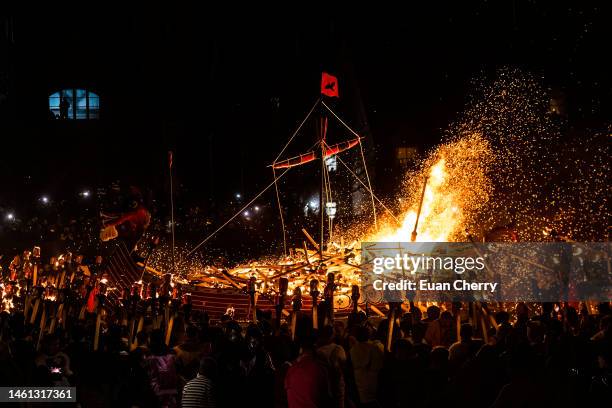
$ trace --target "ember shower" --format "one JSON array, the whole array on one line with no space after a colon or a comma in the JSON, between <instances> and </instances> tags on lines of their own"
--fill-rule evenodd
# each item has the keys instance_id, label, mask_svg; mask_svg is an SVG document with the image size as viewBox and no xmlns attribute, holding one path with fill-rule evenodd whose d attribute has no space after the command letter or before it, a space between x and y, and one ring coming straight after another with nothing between
<instances>
[{"instance_id":1,"label":"ember shower","mask_svg":"<svg viewBox=\"0 0 612 408\"><path fill-rule=\"evenodd\" d=\"M492 81L482 78L473 82L474 91L464 113L446 131L443 143L432 151L422 163L418 171L407 174L402 190L410 193L405 197L399 229L395 220L388 220L385 226L377 231L367 229L366 238L371 241L408 241L415 222L421 187L427 176L427 188L425 192L418 234L418 241L464 241L466 232L481 237L495 227L508 225L515 230L522 241L541 241L551 229L574 240L603 240L607 234L603 221L610 217L607 178L610 170L609 157L609 145L605 135L594 133L570 139L563 135L564 122L550 108L550 98L539 82L531 75L516 69L505 68L498 71Z\"/></svg>"}]
</instances>

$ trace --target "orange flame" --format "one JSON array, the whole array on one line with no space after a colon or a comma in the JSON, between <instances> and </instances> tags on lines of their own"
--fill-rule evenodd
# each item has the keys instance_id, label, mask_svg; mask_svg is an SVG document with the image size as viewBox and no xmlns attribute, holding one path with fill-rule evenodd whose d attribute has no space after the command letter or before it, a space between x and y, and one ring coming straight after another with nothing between
<instances>
[{"instance_id":1,"label":"orange flame","mask_svg":"<svg viewBox=\"0 0 612 408\"><path fill-rule=\"evenodd\" d=\"M437 149L424 161L421 171L409 177L406 184L409 188L408 207L400 218L402 224L398 227L396 222L390 220L381 228L368 236L366 241L394 242L409 242L417 217L417 213L424 176L428 175L417 232L417 242L441 242L459 239L461 234L479 208L488 201L491 190L491 184L487 174L488 165L491 161L493 156L488 142L479 135L472 135L442 145Z\"/></svg>"}]
</instances>

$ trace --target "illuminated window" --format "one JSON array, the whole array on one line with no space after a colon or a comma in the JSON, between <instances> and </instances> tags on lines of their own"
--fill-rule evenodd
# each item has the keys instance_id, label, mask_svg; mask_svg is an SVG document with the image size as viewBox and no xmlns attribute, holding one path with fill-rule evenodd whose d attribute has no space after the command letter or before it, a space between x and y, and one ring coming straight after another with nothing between
<instances>
[{"instance_id":1,"label":"illuminated window","mask_svg":"<svg viewBox=\"0 0 612 408\"><path fill-rule=\"evenodd\" d=\"M49 109L54 118L59 119L95 119L99 118L99 97L96 93L83 89L76 89L66 89L52 93L49 97Z\"/></svg>"},{"instance_id":2,"label":"illuminated window","mask_svg":"<svg viewBox=\"0 0 612 408\"><path fill-rule=\"evenodd\" d=\"M396 157L400 166L408 166L412 162L416 161L418 157L418 149L414 147L398 147L396 150Z\"/></svg>"}]
</instances>

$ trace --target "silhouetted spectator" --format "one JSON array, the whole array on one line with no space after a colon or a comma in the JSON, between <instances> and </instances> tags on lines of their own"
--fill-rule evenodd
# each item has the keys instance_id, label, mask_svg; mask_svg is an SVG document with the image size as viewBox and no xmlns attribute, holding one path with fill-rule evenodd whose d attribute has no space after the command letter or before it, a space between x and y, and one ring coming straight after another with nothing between
<instances>
[{"instance_id":1,"label":"silhouetted spectator","mask_svg":"<svg viewBox=\"0 0 612 408\"><path fill-rule=\"evenodd\" d=\"M275 368L270 355L265 349L263 335L260 329L254 325L250 325L247 329L245 340L246 344L246 348L240 363L243 376L245 380L245 385L244 392L248 395L254 395L262 389L272 390L274 385L274 376ZM271 406L274 400L274 394L271 392L260 395L259 400L262 405Z\"/></svg>"},{"instance_id":2,"label":"silhouetted spectator","mask_svg":"<svg viewBox=\"0 0 612 408\"><path fill-rule=\"evenodd\" d=\"M325 361L329 371L330 382L333 398L334 396L334 406L339 407L344 407L345 397L345 383L343 373L347 358L343 347L334 342L334 329L330 326L326 326L321 330L320 337L320 345L317 350L318 356Z\"/></svg>"},{"instance_id":3,"label":"silhouetted spectator","mask_svg":"<svg viewBox=\"0 0 612 408\"><path fill-rule=\"evenodd\" d=\"M192 325L188 325L185 331L185 341L173 348L176 355L177 372L182 382L185 383L196 376L203 353L203 345L199 340L199 336L198 329Z\"/></svg>"},{"instance_id":4,"label":"silhouetted spectator","mask_svg":"<svg viewBox=\"0 0 612 408\"><path fill-rule=\"evenodd\" d=\"M43 339L42 352L37 356L35 361L39 373L44 376L40 378L48 384L42 384L40 385L70 386L68 379L72 374L69 357L60 349L60 340L55 334L47 334Z\"/></svg>"},{"instance_id":5,"label":"silhouetted spectator","mask_svg":"<svg viewBox=\"0 0 612 408\"><path fill-rule=\"evenodd\" d=\"M184 408L213 408L217 406L215 392L214 382L218 374L217 363L213 358L205 357L200 362L197 376L191 380L187 382L183 390L181 406Z\"/></svg>"},{"instance_id":6,"label":"silhouetted spectator","mask_svg":"<svg viewBox=\"0 0 612 408\"><path fill-rule=\"evenodd\" d=\"M431 347L442 346L449 347L452 343L451 334L451 330L454 319L449 311L444 311L434 320L429 322L425 336L425 340ZM435 316L438 313L434 313Z\"/></svg>"},{"instance_id":7,"label":"silhouetted spectator","mask_svg":"<svg viewBox=\"0 0 612 408\"><path fill-rule=\"evenodd\" d=\"M473 330L471 324L467 323L463 323L460 328L460 341L453 344L449 349L449 360L453 366L457 367L461 365L466 362L471 355L472 349L472 340Z\"/></svg>"},{"instance_id":8,"label":"silhouetted spectator","mask_svg":"<svg viewBox=\"0 0 612 408\"><path fill-rule=\"evenodd\" d=\"M329 407L332 401L328 371L323 363L317 359L313 339L307 335L300 338L301 351L300 355L294 364L288 369L285 381L285 386L289 408L324 407Z\"/></svg>"},{"instance_id":9,"label":"silhouetted spectator","mask_svg":"<svg viewBox=\"0 0 612 408\"><path fill-rule=\"evenodd\" d=\"M360 402L364 406L377 406L378 375L383 365L383 351L376 345L369 342L369 334L367 328L363 327L359 327L356 334L357 343L352 346L350 350L351 361L353 366L354 376Z\"/></svg>"},{"instance_id":10,"label":"silhouetted spectator","mask_svg":"<svg viewBox=\"0 0 612 408\"><path fill-rule=\"evenodd\" d=\"M161 406L171 408L177 406L178 382L174 355L169 353L165 344L162 330L156 329L150 334L150 347L151 355L146 358L147 368L152 390L157 396Z\"/></svg>"}]
</instances>

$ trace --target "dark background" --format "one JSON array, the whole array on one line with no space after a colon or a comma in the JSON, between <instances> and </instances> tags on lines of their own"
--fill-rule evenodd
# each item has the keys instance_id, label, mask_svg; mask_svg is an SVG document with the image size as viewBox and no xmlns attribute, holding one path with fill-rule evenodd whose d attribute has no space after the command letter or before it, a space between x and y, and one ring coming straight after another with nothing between
<instances>
[{"instance_id":1,"label":"dark background","mask_svg":"<svg viewBox=\"0 0 612 408\"><path fill-rule=\"evenodd\" d=\"M158 205L160 218L166 216L167 186L167 150L174 150L178 205L183 211L195 204L212 213L233 200L236 192L249 197L272 180L269 165L317 97L322 69L339 76L341 97L336 109L366 140L376 190L384 196L392 193L400 175L393 161L396 147L415 146L423 150L438 143L445 127L460 113L470 91L472 79L505 66L518 67L533 74L563 100L563 114L569 129L603 130L609 125L612 99L609 56L610 14L595 2L483 1L477 2L421 2L390 6L302 6L292 10L244 9L237 4L226 10L192 5L123 5L119 7L54 5L46 9L2 9L0 42L0 129L3 147L0 158L0 208L4 211L35 212L42 193L57 201L74 197L84 189L107 188L112 181L139 186ZM100 94L101 118L93 121L53 121L48 118L48 95L55 91L72 87L88 89ZM291 153L298 153L316 139L308 127ZM271 194L261 202L274 204ZM304 183L294 178L287 183Z\"/></svg>"}]
</instances>

